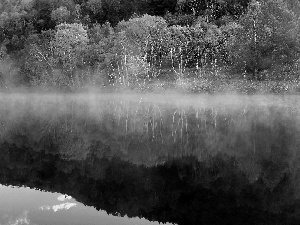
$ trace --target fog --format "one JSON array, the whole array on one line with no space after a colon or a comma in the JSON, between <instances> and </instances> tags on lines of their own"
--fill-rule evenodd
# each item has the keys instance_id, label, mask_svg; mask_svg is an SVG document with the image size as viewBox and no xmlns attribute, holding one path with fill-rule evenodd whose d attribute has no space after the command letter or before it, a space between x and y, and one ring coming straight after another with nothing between
<instances>
[{"instance_id":1,"label":"fog","mask_svg":"<svg viewBox=\"0 0 300 225\"><path fill-rule=\"evenodd\" d=\"M120 135L128 138L128 135L133 135L131 139L147 136L145 142L152 140L160 142L161 151L164 151L165 145L172 142L179 145L175 146L179 151L187 147L192 153L199 147L196 141L194 147L190 145L193 140L212 142L205 144L206 148L213 152L226 148L225 151L229 151L236 144L233 144L235 136L242 132L245 136L244 139L248 139L247 143L253 148L253 135L257 136L257 127L264 127L265 132L278 132L278 124L282 124L286 132L299 132L300 119L298 95L248 95L226 94L189 94L171 93L157 94L128 92L124 93L67 93L63 94L53 93L0 93L0 111L2 128L2 137L7 138L6 134L16 133L19 128L33 130L42 130L46 123L50 134L61 129L62 134L74 136L73 130L77 130L76 138L82 139L85 143L89 143L91 138L87 135L95 135L99 132L106 133L112 137ZM216 138L209 135L216 135L229 140L229 146L225 147L221 139L218 147L212 143L218 143ZM104 131L97 130L93 132L94 126ZM262 140L262 137L255 137L254 139ZM89 148L82 147L83 152ZM112 138L109 142L114 142Z\"/></svg>"},{"instance_id":2,"label":"fog","mask_svg":"<svg viewBox=\"0 0 300 225\"><path fill-rule=\"evenodd\" d=\"M20 92L15 93L1 93L0 98L1 102L10 105L29 103L32 105L41 106L53 103L60 103L72 101L79 104L83 103L87 104L92 108L103 101L109 101L132 102L137 103L142 102L147 103L173 105L180 107L191 107L198 108L205 107L203 108L214 107L219 108L225 107L232 108L242 108L247 106L268 107L272 106L284 108L290 108L294 110L298 110L299 95L255 95L223 94L185 94L173 92L161 93L158 94L154 93L135 93L131 92L119 93L99 93L95 92L89 93L52 93L36 92L32 93Z\"/></svg>"}]
</instances>

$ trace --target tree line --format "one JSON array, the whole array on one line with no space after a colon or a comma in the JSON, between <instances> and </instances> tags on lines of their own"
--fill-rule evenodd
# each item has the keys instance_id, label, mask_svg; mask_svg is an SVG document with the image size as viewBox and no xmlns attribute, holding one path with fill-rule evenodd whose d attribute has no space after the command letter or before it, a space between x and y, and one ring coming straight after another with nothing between
<instances>
[{"instance_id":1,"label":"tree line","mask_svg":"<svg viewBox=\"0 0 300 225\"><path fill-rule=\"evenodd\" d=\"M257 80L272 79L294 79L298 73L300 41L299 36L299 27L300 3L295 0L227 0L134 0L71 0L5 0L0 5L0 34L1 84L48 85L58 87L80 87L87 83L96 84L120 83L128 85L148 81L171 71L173 78L176 79L188 70L211 70L217 68L228 73Z\"/></svg>"}]
</instances>

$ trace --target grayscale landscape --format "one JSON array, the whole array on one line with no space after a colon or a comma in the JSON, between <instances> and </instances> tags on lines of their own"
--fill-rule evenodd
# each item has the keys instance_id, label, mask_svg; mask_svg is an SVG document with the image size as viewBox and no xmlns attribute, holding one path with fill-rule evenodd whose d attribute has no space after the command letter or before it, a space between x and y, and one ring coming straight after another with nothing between
<instances>
[{"instance_id":1,"label":"grayscale landscape","mask_svg":"<svg viewBox=\"0 0 300 225\"><path fill-rule=\"evenodd\" d=\"M72 0L1 0L0 6L0 225L45 225L49 224L80 225L174 224L181 225L300 225L300 103L299 94L300 24L300 2L296 0Z\"/></svg>"}]
</instances>

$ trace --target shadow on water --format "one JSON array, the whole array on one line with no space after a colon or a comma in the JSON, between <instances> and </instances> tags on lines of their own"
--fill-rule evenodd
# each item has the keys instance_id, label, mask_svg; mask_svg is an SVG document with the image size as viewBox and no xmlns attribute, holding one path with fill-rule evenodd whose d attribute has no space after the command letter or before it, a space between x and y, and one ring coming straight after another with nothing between
<instances>
[{"instance_id":1,"label":"shadow on water","mask_svg":"<svg viewBox=\"0 0 300 225\"><path fill-rule=\"evenodd\" d=\"M5 185L26 186L53 192L67 193L80 202L115 215L134 217L143 217L149 220L182 224L262 224L300 224L299 158L300 134L297 96L283 97L231 97L205 96L169 97L164 99L157 96L91 96L65 96L14 96L1 98L0 123L1 134L0 143L0 182Z\"/></svg>"}]
</instances>

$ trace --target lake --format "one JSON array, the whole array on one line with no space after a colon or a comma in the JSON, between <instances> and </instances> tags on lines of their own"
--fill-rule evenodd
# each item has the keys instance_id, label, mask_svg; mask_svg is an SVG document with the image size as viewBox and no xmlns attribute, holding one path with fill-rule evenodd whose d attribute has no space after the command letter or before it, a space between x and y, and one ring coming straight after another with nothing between
<instances>
[{"instance_id":1,"label":"lake","mask_svg":"<svg viewBox=\"0 0 300 225\"><path fill-rule=\"evenodd\" d=\"M0 224L155 224L162 223L185 224L300 224L299 158L300 134L300 124L299 97L295 95L183 95L171 93L166 94L24 94L0 94L0 185L0 217Z\"/></svg>"}]
</instances>

